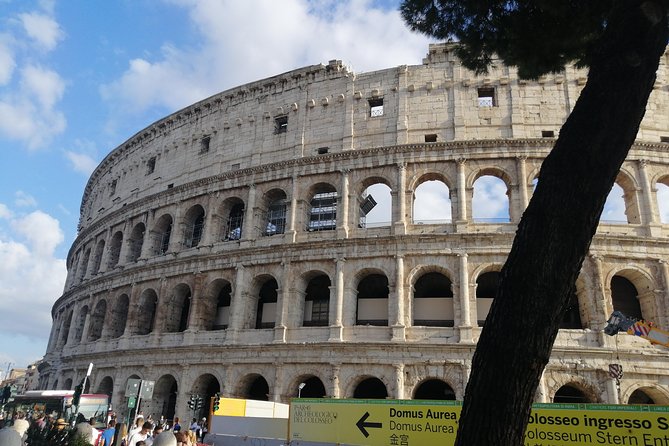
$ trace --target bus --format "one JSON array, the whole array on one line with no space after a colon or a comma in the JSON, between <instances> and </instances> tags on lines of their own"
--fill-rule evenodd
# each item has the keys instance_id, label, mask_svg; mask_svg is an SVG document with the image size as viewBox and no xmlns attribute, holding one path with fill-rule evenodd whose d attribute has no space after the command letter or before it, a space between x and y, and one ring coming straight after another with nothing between
<instances>
[{"instance_id":1,"label":"bus","mask_svg":"<svg viewBox=\"0 0 669 446\"><path fill-rule=\"evenodd\" d=\"M110 408L108 395L102 394L82 394L78 408L72 406L74 390L44 390L42 391L28 391L23 394L14 396L5 406L4 410L10 419L15 412L22 412L28 415L32 414L43 413L47 416L51 415L55 419L62 418L71 423L95 418L95 427L103 430L106 426L107 418Z\"/></svg>"}]
</instances>

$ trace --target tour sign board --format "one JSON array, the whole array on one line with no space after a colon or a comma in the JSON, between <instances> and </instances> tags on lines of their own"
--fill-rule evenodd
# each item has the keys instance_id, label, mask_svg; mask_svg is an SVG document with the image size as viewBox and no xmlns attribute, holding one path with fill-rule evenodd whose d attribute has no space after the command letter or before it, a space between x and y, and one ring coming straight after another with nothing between
<instances>
[{"instance_id":1,"label":"tour sign board","mask_svg":"<svg viewBox=\"0 0 669 446\"><path fill-rule=\"evenodd\" d=\"M416 446L434 444L449 446L454 444L462 403L454 401L382 400L311 399L293 399L290 406L289 434L291 440L321 442L354 445L385 446ZM669 406L609 405L585 404L534 404L525 436L525 446L608 445L669 445Z\"/></svg>"}]
</instances>

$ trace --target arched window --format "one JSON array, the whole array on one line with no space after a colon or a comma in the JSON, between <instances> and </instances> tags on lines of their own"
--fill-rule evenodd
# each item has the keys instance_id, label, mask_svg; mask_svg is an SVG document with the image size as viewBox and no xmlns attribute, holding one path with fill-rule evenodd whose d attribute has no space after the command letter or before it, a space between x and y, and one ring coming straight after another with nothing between
<instances>
[{"instance_id":1,"label":"arched window","mask_svg":"<svg viewBox=\"0 0 669 446\"><path fill-rule=\"evenodd\" d=\"M508 191L506 183L502 179L489 175L483 175L476 180L473 185L472 213L472 217L475 222L486 223L506 223L510 221Z\"/></svg>"},{"instance_id":2,"label":"arched window","mask_svg":"<svg viewBox=\"0 0 669 446\"><path fill-rule=\"evenodd\" d=\"M248 386L246 392L246 398L253 400L265 401L269 401L269 386L265 378L258 375Z\"/></svg>"},{"instance_id":3,"label":"arched window","mask_svg":"<svg viewBox=\"0 0 669 446\"><path fill-rule=\"evenodd\" d=\"M98 274L101 264L103 253L104 251L105 243L102 239L97 243L95 251L91 274Z\"/></svg>"},{"instance_id":4,"label":"arched window","mask_svg":"<svg viewBox=\"0 0 669 446\"><path fill-rule=\"evenodd\" d=\"M243 223L244 217L244 205L241 201L233 205L229 213L226 225L224 235L224 241L240 240L242 236Z\"/></svg>"},{"instance_id":5,"label":"arched window","mask_svg":"<svg viewBox=\"0 0 669 446\"><path fill-rule=\"evenodd\" d=\"M139 302L139 308L137 314L137 320L135 332L132 334L145 335L150 333L153 331L155 319L156 310L158 302L158 297L155 291L151 289L147 289L142 292Z\"/></svg>"},{"instance_id":6,"label":"arched window","mask_svg":"<svg viewBox=\"0 0 669 446\"><path fill-rule=\"evenodd\" d=\"M142 223L138 223L133 229L128 240L128 246L127 263L136 262L139 258L141 256L144 239L145 231L145 225Z\"/></svg>"},{"instance_id":7,"label":"arched window","mask_svg":"<svg viewBox=\"0 0 669 446\"><path fill-rule=\"evenodd\" d=\"M366 188L359 198L359 227L364 228L385 227L391 225L392 217L392 200L390 187L382 183L375 183Z\"/></svg>"},{"instance_id":8,"label":"arched window","mask_svg":"<svg viewBox=\"0 0 669 446\"><path fill-rule=\"evenodd\" d=\"M88 341L95 341L101 338L105 319L106 316L107 304L105 300L100 300L97 304L91 316L90 324L89 328Z\"/></svg>"},{"instance_id":9,"label":"arched window","mask_svg":"<svg viewBox=\"0 0 669 446\"><path fill-rule=\"evenodd\" d=\"M185 224L184 245L188 248L190 248L198 246L201 240L204 231L205 211L201 206L197 205L191 208L187 213L185 217Z\"/></svg>"},{"instance_id":10,"label":"arched window","mask_svg":"<svg viewBox=\"0 0 669 446\"><path fill-rule=\"evenodd\" d=\"M191 291L189 286L185 284L179 284L174 290L168 304L167 317L165 323L165 328L166 332L182 332L186 330L188 326L188 320L190 312L191 298Z\"/></svg>"},{"instance_id":11,"label":"arched window","mask_svg":"<svg viewBox=\"0 0 669 446\"><path fill-rule=\"evenodd\" d=\"M625 212L626 206L625 208L624 192L621 186L616 183L614 183L610 192L607 197L603 211L599 221L610 224L625 224L629 222Z\"/></svg>"},{"instance_id":12,"label":"arched window","mask_svg":"<svg viewBox=\"0 0 669 446\"><path fill-rule=\"evenodd\" d=\"M332 230L336 229L337 209L337 193L335 188L327 184L319 184L310 201L307 229L309 231L313 231Z\"/></svg>"},{"instance_id":13,"label":"arched window","mask_svg":"<svg viewBox=\"0 0 669 446\"><path fill-rule=\"evenodd\" d=\"M499 279L499 273L495 271L490 271L480 275L477 279L476 295L477 317L478 326L482 327L484 324L497 291Z\"/></svg>"},{"instance_id":14,"label":"arched window","mask_svg":"<svg viewBox=\"0 0 669 446\"><path fill-rule=\"evenodd\" d=\"M88 316L89 308L88 306L85 306L80 309L76 320L76 324L74 334L74 342L77 343L81 342L83 335L83 333L87 316Z\"/></svg>"},{"instance_id":15,"label":"arched window","mask_svg":"<svg viewBox=\"0 0 669 446\"><path fill-rule=\"evenodd\" d=\"M275 279L270 279L265 281L259 291L257 308L256 321L255 327L258 329L265 328L272 328L275 326L276 316L276 306L278 294L278 285Z\"/></svg>"},{"instance_id":16,"label":"arched window","mask_svg":"<svg viewBox=\"0 0 669 446\"><path fill-rule=\"evenodd\" d=\"M388 281L387 276L380 274L370 274L362 279L358 285L357 290L357 312L356 325L371 325L384 326L388 324L388 298L389 294Z\"/></svg>"},{"instance_id":17,"label":"arched window","mask_svg":"<svg viewBox=\"0 0 669 446\"><path fill-rule=\"evenodd\" d=\"M590 402L584 393L579 389L570 385L564 385L557 391L553 399L553 403L564 403L569 404L586 403L590 403Z\"/></svg>"},{"instance_id":18,"label":"arched window","mask_svg":"<svg viewBox=\"0 0 669 446\"><path fill-rule=\"evenodd\" d=\"M231 284L228 283L222 287L217 296L217 302L216 315L213 327L213 330L217 330L226 329L229 324L231 300L231 293L232 291Z\"/></svg>"},{"instance_id":19,"label":"arched window","mask_svg":"<svg viewBox=\"0 0 669 446\"><path fill-rule=\"evenodd\" d=\"M611 290L613 309L621 312L629 317L641 320L643 317L638 297L638 293L636 287L627 279L621 276L616 275L611 278Z\"/></svg>"},{"instance_id":20,"label":"arched window","mask_svg":"<svg viewBox=\"0 0 669 446\"><path fill-rule=\"evenodd\" d=\"M657 183L657 191L656 195L658 207L660 222L665 224L669 222L669 177L665 177L662 181Z\"/></svg>"},{"instance_id":21,"label":"arched window","mask_svg":"<svg viewBox=\"0 0 669 446\"><path fill-rule=\"evenodd\" d=\"M456 400L454 389L444 381L437 379L430 379L420 384L416 390L413 398L417 400Z\"/></svg>"},{"instance_id":22,"label":"arched window","mask_svg":"<svg viewBox=\"0 0 669 446\"><path fill-rule=\"evenodd\" d=\"M322 274L315 277L310 280L306 288L303 326L327 326L329 322L329 302L331 281L327 275Z\"/></svg>"},{"instance_id":23,"label":"arched window","mask_svg":"<svg viewBox=\"0 0 669 446\"><path fill-rule=\"evenodd\" d=\"M158 219L151 232L152 244L152 251L153 255L161 255L168 252L173 226L173 221L171 215L165 214Z\"/></svg>"},{"instance_id":24,"label":"arched window","mask_svg":"<svg viewBox=\"0 0 669 446\"><path fill-rule=\"evenodd\" d=\"M454 314L452 285L450 279L441 273L435 272L431 272L423 275L417 280L414 286L413 317L413 325L420 326L441 326L452 327L454 324Z\"/></svg>"},{"instance_id":25,"label":"arched window","mask_svg":"<svg viewBox=\"0 0 669 446\"><path fill-rule=\"evenodd\" d=\"M262 235L269 236L285 233L286 227L287 205L286 193L279 189L274 189L266 194L266 209L262 229Z\"/></svg>"},{"instance_id":26,"label":"arched window","mask_svg":"<svg viewBox=\"0 0 669 446\"><path fill-rule=\"evenodd\" d=\"M118 264L120 257L120 253L123 240L123 234L120 230L114 234L110 243L110 248L108 266L110 268L112 268Z\"/></svg>"},{"instance_id":27,"label":"arched window","mask_svg":"<svg viewBox=\"0 0 669 446\"><path fill-rule=\"evenodd\" d=\"M126 294L122 294L114 305L111 310L111 323L109 327L109 338L117 338L123 335L125 330L129 306L129 298Z\"/></svg>"},{"instance_id":28,"label":"arched window","mask_svg":"<svg viewBox=\"0 0 669 446\"><path fill-rule=\"evenodd\" d=\"M319 378L315 376L310 377L305 379L303 378L295 390L294 395L295 397L308 398L321 398L325 397L326 393L325 387L323 383Z\"/></svg>"},{"instance_id":29,"label":"arched window","mask_svg":"<svg viewBox=\"0 0 669 446\"><path fill-rule=\"evenodd\" d=\"M450 197L450 191L448 187L444 182L437 180L429 180L421 183L415 190L414 195L412 218L413 223L418 224L437 224L450 223L452 220L452 205Z\"/></svg>"},{"instance_id":30,"label":"arched window","mask_svg":"<svg viewBox=\"0 0 669 446\"><path fill-rule=\"evenodd\" d=\"M563 317L560 327L562 329L579 329L583 328L581 321L580 314L579 303L577 295L574 292L570 297L568 305Z\"/></svg>"}]
</instances>

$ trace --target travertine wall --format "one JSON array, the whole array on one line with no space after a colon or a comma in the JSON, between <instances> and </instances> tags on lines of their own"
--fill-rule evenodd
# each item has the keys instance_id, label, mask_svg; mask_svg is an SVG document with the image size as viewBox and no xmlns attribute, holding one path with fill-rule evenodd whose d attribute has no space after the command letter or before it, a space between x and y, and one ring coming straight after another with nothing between
<instances>
[{"instance_id":1,"label":"travertine wall","mask_svg":"<svg viewBox=\"0 0 669 446\"><path fill-rule=\"evenodd\" d=\"M586 73L573 68L532 82L519 81L513 69L499 65L485 76L475 76L460 65L447 45L432 45L424 63L356 75L337 62L307 67L220 93L156 122L110 153L91 176L82 200L80 232L68 255L68 278L63 295L53 304L54 323L43 370L42 386L64 388L80 381L90 361L95 364L92 389L112 393L115 406L123 412L125 383L132 376L156 381L156 395L143 412L185 416L189 393L259 396L259 392L278 402L297 395L297 385L316 377L329 397L353 397L365 379L376 378L393 398L412 398L424 383L437 380L450 386L456 398L462 398L488 295L481 295L484 274L501 269L540 166L584 85ZM669 403L669 374L665 349L630 336L604 337L602 330L621 279L633 287L621 298L637 302L643 317L669 328L669 228L661 220L656 185L669 183L669 56L665 55L641 130L617 180L625 195L627 224L601 223L578 282L571 323L560 333L536 399L549 402L563 385L578 389L586 400L608 402L638 401L638 389L657 403ZM508 221L483 221L473 218L473 191L482 175L502 179L509 202ZM430 179L442 181L451 204L451 221L414 221L415 191ZM369 185L381 183L389 188L392 201L391 221L374 228L361 224L360 204ZM331 216L336 226L314 226L314 196L331 190L337 198ZM310 284L325 275L325 317L315 322ZM437 301L423 300L415 291L436 273L450 286L431 282ZM607 372L610 362L623 363L625 374L619 391ZM430 308L439 313L445 304L450 314L426 323L414 316ZM280 231L269 232L268 211L281 204ZM365 285L385 280L386 292L367 299ZM363 305L371 307L372 320L361 317ZM266 381L267 391L255 388L261 377Z\"/></svg>"}]
</instances>

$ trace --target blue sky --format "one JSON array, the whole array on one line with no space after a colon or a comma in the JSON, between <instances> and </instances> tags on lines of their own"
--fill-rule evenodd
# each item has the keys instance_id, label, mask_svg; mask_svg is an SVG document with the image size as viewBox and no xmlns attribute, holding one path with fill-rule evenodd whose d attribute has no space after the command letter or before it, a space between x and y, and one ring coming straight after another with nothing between
<instances>
[{"instance_id":1,"label":"blue sky","mask_svg":"<svg viewBox=\"0 0 669 446\"><path fill-rule=\"evenodd\" d=\"M76 233L81 196L89 174L111 149L154 121L189 104L226 89L304 66L341 59L356 71L368 71L404 64L420 64L427 51L429 39L408 32L396 11L400 1L342 0L113 0L0 0L0 285L0 371L4 372L9 362L18 368L40 358L45 352L51 321L50 312L53 302L61 295L66 273L65 258Z\"/></svg>"},{"instance_id":2,"label":"blue sky","mask_svg":"<svg viewBox=\"0 0 669 446\"><path fill-rule=\"evenodd\" d=\"M226 89L304 66L340 58L356 72L420 63L427 52L429 40L406 30L396 10L400 0L113 0L0 0L0 340L0 371L4 371L9 363L20 368L44 355L50 328L52 304L61 294L66 274L65 259L76 233L81 195L90 173L109 151L152 122L189 104ZM437 210L447 207L447 193L436 191L426 198ZM497 185L490 183L479 197L492 203ZM420 215L420 219L446 219L449 215ZM619 215L621 210L619 205L607 209Z\"/></svg>"}]
</instances>

